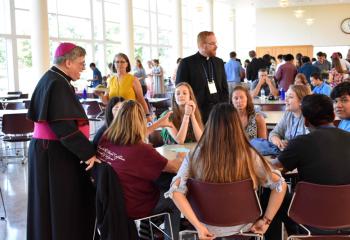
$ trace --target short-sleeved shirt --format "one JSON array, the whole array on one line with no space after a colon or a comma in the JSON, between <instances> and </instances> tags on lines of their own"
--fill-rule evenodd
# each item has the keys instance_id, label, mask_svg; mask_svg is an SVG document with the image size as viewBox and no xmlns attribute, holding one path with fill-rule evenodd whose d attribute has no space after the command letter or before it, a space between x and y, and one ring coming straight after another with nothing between
<instances>
[{"instance_id":1,"label":"short-sleeved shirt","mask_svg":"<svg viewBox=\"0 0 350 240\"><path fill-rule=\"evenodd\" d=\"M338 128L348 132L350 132L350 120L344 120L346 119L342 120L341 120L338 126Z\"/></svg>"},{"instance_id":2,"label":"short-sleeved shirt","mask_svg":"<svg viewBox=\"0 0 350 240\"><path fill-rule=\"evenodd\" d=\"M268 85L269 84L264 83L261 88L259 92L258 91L258 96L262 95L261 94L261 89L264 89L265 93L266 96L270 95L270 89ZM253 81L252 84L251 89L255 89L257 86L259 82L259 79L257 79ZM275 81L273 80L272 79L272 84L276 87Z\"/></svg>"},{"instance_id":3,"label":"short-sleeved shirt","mask_svg":"<svg viewBox=\"0 0 350 240\"><path fill-rule=\"evenodd\" d=\"M151 145L143 143L132 145L117 146L103 137L100 142L97 149L97 158L110 164L116 172L120 180L123 190L127 213L130 218L135 219L147 216L151 213L159 200L159 191L154 182L160 175L166 165L168 160L159 154Z\"/></svg>"},{"instance_id":4,"label":"short-sleeved shirt","mask_svg":"<svg viewBox=\"0 0 350 240\"><path fill-rule=\"evenodd\" d=\"M349 162L350 156L350 133L334 127L332 128L319 128L312 131L306 135L301 135L290 141L285 149L281 153L278 158L281 163L287 170L291 171L297 168L300 180L318 184L338 185L345 184L350 184L350 166Z\"/></svg>"},{"instance_id":5,"label":"short-sleeved shirt","mask_svg":"<svg viewBox=\"0 0 350 240\"><path fill-rule=\"evenodd\" d=\"M327 83L323 82L320 86L316 86L313 90L313 93L316 94L323 94L329 96L330 96L332 90L331 85L330 87Z\"/></svg>"},{"instance_id":6,"label":"short-sleeved shirt","mask_svg":"<svg viewBox=\"0 0 350 240\"><path fill-rule=\"evenodd\" d=\"M107 80L110 91L109 92L109 98L116 97L122 97L127 100L135 100L136 98L136 94L133 87L134 76L130 74L126 74L122 77L118 78L117 76L113 75L109 78Z\"/></svg>"}]
</instances>

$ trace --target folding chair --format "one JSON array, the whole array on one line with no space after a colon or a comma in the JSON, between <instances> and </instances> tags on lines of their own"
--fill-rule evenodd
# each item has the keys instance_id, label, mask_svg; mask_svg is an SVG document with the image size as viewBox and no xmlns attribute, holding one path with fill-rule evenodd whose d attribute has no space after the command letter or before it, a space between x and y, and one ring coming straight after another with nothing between
<instances>
[{"instance_id":1,"label":"folding chair","mask_svg":"<svg viewBox=\"0 0 350 240\"><path fill-rule=\"evenodd\" d=\"M117 200L123 193L121 185L117 174L109 164L105 163L101 163L93 167L92 175L94 178L94 182L96 185L96 222L95 226L102 240L107 239L116 239L121 235L114 226L121 226L126 221L121 221L120 218L127 217L124 202L120 203L117 207L109 208L109 204L115 204ZM153 231L154 227L167 236L167 239L173 239L173 231L171 227L171 219L169 213L162 213L135 220L128 219L133 222L133 227L135 227L135 222L140 222L143 220L147 220L150 228L151 238L153 240L154 238ZM167 217L170 225L170 235L164 232L153 220L163 216ZM133 236L133 230L131 226L127 226L123 225L124 231L128 228L131 239L137 236Z\"/></svg>"},{"instance_id":2,"label":"folding chair","mask_svg":"<svg viewBox=\"0 0 350 240\"><path fill-rule=\"evenodd\" d=\"M8 104L7 102L6 109L7 110L15 110L26 109L25 104L24 102L9 102Z\"/></svg>"},{"instance_id":3,"label":"folding chair","mask_svg":"<svg viewBox=\"0 0 350 240\"><path fill-rule=\"evenodd\" d=\"M0 220L6 220L7 218L7 214L5 206L4 199L2 193L1 186L0 188L0 196L1 200L4 213L4 216L0 217Z\"/></svg>"},{"instance_id":4,"label":"folding chair","mask_svg":"<svg viewBox=\"0 0 350 240\"><path fill-rule=\"evenodd\" d=\"M207 183L193 179L189 179L187 183L188 189L187 197L193 210L200 221L205 224L222 227L242 225L253 223L262 215L262 211L256 191L253 188L253 183L251 179L230 183ZM243 231L244 227L242 227L238 233L229 237L238 237L241 239L247 237L254 237L258 239L263 239L263 235Z\"/></svg>"},{"instance_id":5,"label":"folding chair","mask_svg":"<svg viewBox=\"0 0 350 240\"><path fill-rule=\"evenodd\" d=\"M98 122L102 122L104 116L104 112L101 107L99 103L96 101L87 101L89 102L84 102L82 105L88 117L89 121L93 122L94 123L90 126L93 126L93 129L90 131L92 136L93 135L96 133L96 132L98 128L96 124Z\"/></svg>"},{"instance_id":6,"label":"folding chair","mask_svg":"<svg viewBox=\"0 0 350 240\"><path fill-rule=\"evenodd\" d=\"M2 137L3 142L14 143L22 142L24 146L23 147L23 153L22 164L25 163L27 156L27 142L31 140L31 134L34 129L34 123L26 118L26 113L17 113L15 114L7 114L3 115L2 124L2 131L5 135ZM15 155L9 156L2 155L6 158L19 158L18 152L15 146ZM10 150L8 149L5 147L6 150Z\"/></svg>"},{"instance_id":7,"label":"folding chair","mask_svg":"<svg viewBox=\"0 0 350 240\"><path fill-rule=\"evenodd\" d=\"M289 236L288 239L327 239L331 240L342 239L350 239L350 234L340 234L325 235L313 234L308 227L310 227L325 230L333 230L337 231L345 228L350 230L350 185L322 185L304 182L298 182L295 192L288 211L288 216L302 227L307 232L306 234L294 235Z\"/></svg>"}]
</instances>

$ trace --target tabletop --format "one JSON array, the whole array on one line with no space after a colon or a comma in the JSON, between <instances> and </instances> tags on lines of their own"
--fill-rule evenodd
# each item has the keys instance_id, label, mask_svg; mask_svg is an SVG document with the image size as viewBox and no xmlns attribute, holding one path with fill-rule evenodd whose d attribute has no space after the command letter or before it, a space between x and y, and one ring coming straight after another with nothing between
<instances>
[{"instance_id":1,"label":"tabletop","mask_svg":"<svg viewBox=\"0 0 350 240\"><path fill-rule=\"evenodd\" d=\"M147 98L149 103L155 103L169 100L169 98Z\"/></svg>"},{"instance_id":2,"label":"tabletop","mask_svg":"<svg viewBox=\"0 0 350 240\"><path fill-rule=\"evenodd\" d=\"M155 149L163 156L169 160L171 160L175 159L178 152L185 152L189 153L190 152L194 149L197 144L198 143L186 143L184 144L164 145Z\"/></svg>"},{"instance_id":3,"label":"tabletop","mask_svg":"<svg viewBox=\"0 0 350 240\"><path fill-rule=\"evenodd\" d=\"M265 117L265 121L267 125L275 125L282 119L284 112L285 111L263 111L264 117Z\"/></svg>"},{"instance_id":4,"label":"tabletop","mask_svg":"<svg viewBox=\"0 0 350 240\"><path fill-rule=\"evenodd\" d=\"M275 100L270 100L266 99L254 98L253 100L253 104L256 105L285 105L285 100L279 100L281 99Z\"/></svg>"}]
</instances>

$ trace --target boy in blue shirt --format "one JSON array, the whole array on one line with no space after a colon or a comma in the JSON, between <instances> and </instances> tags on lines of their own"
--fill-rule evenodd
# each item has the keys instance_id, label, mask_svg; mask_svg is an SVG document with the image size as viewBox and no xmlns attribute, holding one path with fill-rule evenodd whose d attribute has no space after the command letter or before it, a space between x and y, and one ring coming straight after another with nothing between
<instances>
[{"instance_id":1,"label":"boy in blue shirt","mask_svg":"<svg viewBox=\"0 0 350 240\"><path fill-rule=\"evenodd\" d=\"M332 90L331 95L330 95L334 102L334 106L335 112L338 118L341 120L338 126L338 128L342 129L346 131L350 132L350 82L343 82L339 84Z\"/></svg>"},{"instance_id":2,"label":"boy in blue shirt","mask_svg":"<svg viewBox=\"0 0 350 240\"><path fill-rule=\"evenodd\" d=\"M323 94L329 97L331 93L332 89L331 86L330 86L326 83L320 78L320 74L317 72L313 73L312 73L310 77L311 84L314 86L314 89L311 91L315 94Z\"/></svg>"}]
</instances>

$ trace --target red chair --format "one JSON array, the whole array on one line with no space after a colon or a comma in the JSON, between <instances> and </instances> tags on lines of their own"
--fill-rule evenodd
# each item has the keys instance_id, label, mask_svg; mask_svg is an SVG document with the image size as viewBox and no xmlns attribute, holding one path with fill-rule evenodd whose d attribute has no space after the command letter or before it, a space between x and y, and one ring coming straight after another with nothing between
<instances>
[{"instance_id":1,"label":"red chair","mask_svg":"<svg viewBox=\"0 0 350 240\"><path fill-rule=\"evenodd\" d=\"M23 102L9 102L8 104L7 102L6 109L7 110L15 110L26 109L25 103Z\"/></svg>"},{"instance_id":2,"label":"red chair","mask_svg":"<svg viewBox=\"0 0 350 240\"><path fill-rule=\"evenodd\" d=\"M27 142L31 140L31 135L34 130L34 123L26 118L26 113L17 113L15 114L4 114L2 121L2 132L5 134L2 139L4 143L16 143L20 142L24 144L23 148L22 163L24 163L27 158ZM8 156L2 155L6 158L17 158L21 157L16 147L14 149L15 155ZM4 148L10 152L11 148Z\"/></svg>"},{"instance_id":3,"label":"red chair","mask_svg":"<svg viewBox=\"0 0 350 240\"><path fill-rule=\"evenodd\" d=\"M330 239L334 240L339 239L350 239L350 234L334 235L316 235L311 233L307 226L314 228L325 230L329 230L350 229L350 185L339 185L335 186L314 184L305 182L299 182L296 187L295 192L288 211L288 216L292 219L308 232L306 234L289 236L288 239Z\"/></svg>"},{"instance_id":4,"label":"red chair","mask_svg":"<svg viewBox=\"0 0 350 240\"><path fill-rule=\"evenodd\" d=\"M207 183L193 179L189 179L187 183L188 189L187 197L193 210L200 221L205 224L224 227L253 223L262 215L262 211L256 191L253 188L253 183L251 179L230 183ZM249 232L244 232L242 228L239 232L231 237L255 237L259 239L263 239L262 235Z\"/></svg>"}]
</instances>

